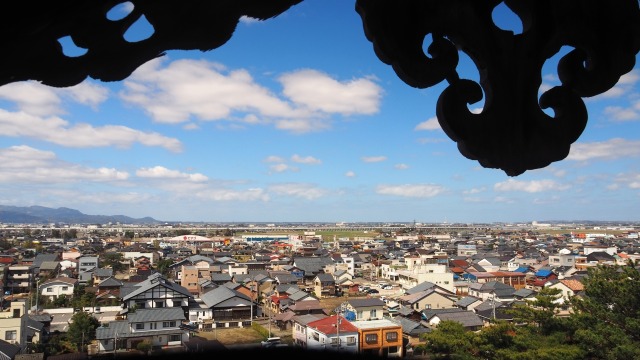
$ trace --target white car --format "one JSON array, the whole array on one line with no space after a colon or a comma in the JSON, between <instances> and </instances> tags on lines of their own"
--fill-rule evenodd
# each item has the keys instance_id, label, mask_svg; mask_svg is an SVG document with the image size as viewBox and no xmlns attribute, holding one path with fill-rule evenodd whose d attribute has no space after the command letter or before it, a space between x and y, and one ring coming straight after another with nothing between
<instances>
[{"instance_id":1,"label":"white car","mask_svg":"<svg viewBox=\"0 0 640 360\"><path fill-rule=\"evenodd\" d=\"M393 286L389 284L385 285L381 288L384 290L392 290L393 288Z\"/></svg>"},{"instance_id":2,"label":"white car","mask_svg":"<svg viewBox=\"0 0 640 360\"><path fill-rule=\"evenodd\" d=\"M261 342L262 347L274 347L277 345L281 344L281 340L280 337L271 337Z\"/></svg>"}]
</instances>

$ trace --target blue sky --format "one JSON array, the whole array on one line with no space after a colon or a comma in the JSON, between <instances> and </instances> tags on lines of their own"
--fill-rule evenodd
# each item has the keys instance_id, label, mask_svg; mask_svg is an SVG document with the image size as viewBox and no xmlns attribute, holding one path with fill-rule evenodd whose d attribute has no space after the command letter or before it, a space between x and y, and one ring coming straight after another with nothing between
<instances>
[{"instance_id":1,"label":"blue sky","mask_svg":"<svg viewBox=\"0 0 640 360\"><path fill-rule=\"evenodd\" d=\"M0 205L70 207L88 214L146 216L165 221L260 222L520 222L552 220L639 220L640 170L640 69L638 65L608 92L585 100L589 113L588 125L566 159L512 178L499 169L487 169L461 155L435 119L435 104L446 82L427 89L415 89L402 82L389 67L376 57L371 43L365 38L361 19L354 9L354 0L306 0L281 15L263 22L243 18L229 42L213 51L169 51L165 57L146 63L123 82L105 83L91 79L70 88L51 88L31 81L0 86ZM558 84L553 58L544 68L542 90ZM458 68L461 77L478 80L478 72L464 55ZM513 18L497 11L496 21L500 26L518 28ZM132 36L144 36L144 26L131 31ZM470 105L471 110L480 110L482 103Z\"/></svg>"}]
</instances>

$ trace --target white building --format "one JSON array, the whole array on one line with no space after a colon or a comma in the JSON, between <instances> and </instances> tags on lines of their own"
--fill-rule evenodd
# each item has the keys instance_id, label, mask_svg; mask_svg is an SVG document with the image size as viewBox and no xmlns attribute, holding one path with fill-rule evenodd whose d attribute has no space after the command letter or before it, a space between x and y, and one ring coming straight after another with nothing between
<instances>
[{"instance_id":1,"label":"white building","mask_svg":"<svg viewBox=\"0 0 640 360\"><path fill-rule=\"evenodd\" d=\"M59 277L52 279L48 280L39 285L39 291L40 295L48 297L52 300L60 296L64 295L70 298L73 296L74 290L78 283L78 279L65 277Z\"/></svg>"}]
</instances>

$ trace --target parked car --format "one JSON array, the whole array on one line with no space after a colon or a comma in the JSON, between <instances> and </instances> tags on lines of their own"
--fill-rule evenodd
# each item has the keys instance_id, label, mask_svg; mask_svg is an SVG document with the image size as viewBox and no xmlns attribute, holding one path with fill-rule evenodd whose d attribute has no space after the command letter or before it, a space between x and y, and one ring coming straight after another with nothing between
<instances>
[{"instance_id":1,"label":"parked car","mask_svg":"<svg viewBox=\"0 0 640 360\"><path fill-rule=\"evenodd\" d=\"M372 289L374 288L367 290L366 293L369 294L379 294L379 291L376 289Z\"/></svg>"},{"instance_id":2,"label":"parked car","mask_svg":"<svg viewBox=\"0 0 640 360\"><path fill-rule=\"evenodd\" d=\"M393 288L393 286L389 284L385 285L381 288L384 290L392 290Z\"/></svg>"},{"instance_id":3,"label":"parked car","mask_svg":"<svg viewBox=\"0 0 640 360\"><path fill-rule=\"evenodd\" d=\"M280 337L270 337L265 340L261 342L262 347L277 347L275 346L281 344L281 340Z\"/></svg>"},{"instance_id":4,"label":"parked car","mask_svg":"<svg viewBox=\"0 0 640 360\"><path fill-rule=\"evenodd\" d=\"M358 291L361 292L365 292L371 288L368 286L364 286L362 285L358 287Z\"/></svg>"}]
</instances>

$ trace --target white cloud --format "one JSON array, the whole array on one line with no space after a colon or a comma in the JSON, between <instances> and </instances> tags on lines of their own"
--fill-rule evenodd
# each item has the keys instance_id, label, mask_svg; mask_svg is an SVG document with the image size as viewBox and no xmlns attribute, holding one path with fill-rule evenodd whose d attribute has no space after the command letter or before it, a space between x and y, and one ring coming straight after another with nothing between
<instances>
[{"instance_id":1,"label":"white cloud","mask_svg":"<svg viewBox=\"0 0 640 360\"><path fill-rule=\"evenodd\" d=\"M47 87L33 81L10 83L0 87L0 98L16 103L18 109L22 112L36 116L42 116L59 114L63 113L61 106L62 101L53 88Z\"/></svg>"},{"instance_id":2,"label":"white cloud","mask_svg":"<svg viewBox=\"0 0 640 360\"><path fill-rule=\"evenodd\" d=\"M346 177L356 177L356 173L353 171L347 171L345 174Z\"/></svg>"},{"instance_id":3,"label":"white cloud","mask_svg":"<svg viewBox=\"0 0 640 360\"><path fill-rule=\"evenodd\" d=\"M640 173L625 173L616 175L615 183L610 185L609 188L613 190L619 189L622 186L632 189L640 189Z\"/></svg>"},{"instance_id":4,"label":"white cloud","mask_svg":"<svg viewBox=\"0 0 640 360\"><path fill-rule=\"evenodd\" d=\"M613 87L607 91L594 97L594 99L603 99L614 98L622 96L632 91L634 86L640 78L640 72L634 69L628 73L621 76L617 84Z\"/></svg>"},{"instance_id":5,"label":"white cloud","mask_svg":"<svg viewBox=\"0 0 640 360\"><path fill-rule=\"evenodd\" d=\"M258 23L262 20L244 15L240 17L239 22L246 25L250 25L253 24Z\"/></svg>"},{"instance_id":6,"label":"white cloud","mask_svg":"<svg viewBox=\"0 0 640 360\"><path fill-rule=\"evenodd\" d=\"M362 114L373 114L378 112L383 89L370 79L363 78L346 81L338 81L325 74L315 70L306 69L282 75L279 79L284 88L282 92L294 102L314 111L320 111L326 113L337 113L345 115Z\"/></svg>"},{"instance_id":7,"label":"white cloud","mask_svg":"<svg viewBox=\"0 0 640 360\"><path fill-rule=\"evenodd\" d=\"M74 86L65 88L60 88L50 87L34 81L25 81L6 84L0 87L0 99L4 99L15 103L19 111L36 117L41 116L50 116L64 114L63 102L63 98L67 98L78 104L86 105L91 107L95 110L97 106L106 100L108 96L108 89L102 86L92 82L86 81Z\"/></svg>"},{"instance_id":8,"label":"white cloud","mask_svg":"<svg viewBox=\"0 0 640 360\"><path fill-rule=\"evenodd\" d=\"M271 155L266 158L265 158L264 162L269 163L282 163L286 161L281 157L273 155Z\"/></svg>"},{"instance_id":9,"label":"white cloud","mask_svg":"<svg viewBox=\"0 0 640 360\"><path fill-rule=\"evenodd\" d=\"M298 198L303 198L307 200L314 200L326 195L328 192L311 184L297 183L284 183L280 184L272 185L268 187L269 192L271 192L280 195L290 196Z\"/></svg>"},{"instance_id":10,"label":"white cloud","mask_svg":"<svg viewBox=\"0 0 640 360\"><path fill-rule=\"evenodd\" d=\"M410 167L406 164L401 163L394 165L394 168L400 170L405 170L409 168Z\"/></svg>"},{"instance_id":11,"label":"white cloud","mask_svg":"<svg viewBox=\"0 0 640 360\"><path fill-rule=\"evenodd\" d=\"M279 99L266 88L258 85L246 70L228 71L223 65L202 60L193 60L187 59L174 61L163 67L163 59L157 59L148 62L137 69L124 83L125 89L121 94L122 99L146 110L156 121L164 123L180 123L194 119L202 121L230 120L234 111L253 113L257 113L258 117L269 116L286 116L303 115L303 112L298 112L285 102Z\"/></svg>"},{"instance_id":12,"label":"white cloud","mask_svg":"<svg viewBox=\"0 0 640 360\"><path fill-rule=\"evenodd\" d=\"M542 205L555 204L559 202L560 201L560 197L556 195L554 195L547 198L536 198L532 200L532 203L538 205Z\"/></svg>"},{"instance_id":13,"label":"white cloud","mask_svg":"<svg viewBox=\"0 0 640 360\"><path fill-rule=\"evenodd\" d=\"M274 173L281 173L292 169L289 165L282 163L278 163L280 164L276 164L269 166L270 171Z\"/></svg>"},{"instance_id":14,"label":"white cloud","mask_svg":"<svg viewBox=\"0 0 640 360\"><path fill-rule=\"evenodd\" d=\"M279 78L283 86L283 99L256 82L246 69L228 70L223 65L202 60L176 60L164 66L163 59L157 59L140 66L124 83L125 90L121 94L122 99L144 109L155 121L173 124L191 121L223 121L248 125L255 124L273 124L278 129L296 133L304 133L329 129L332 123L326 117L335 113L346 115L359 114L372 114L378 111L382 89L372 81L365 78L342 82L333 79L327 75L313 70L303 70L286 74Z\"/></svg>"},{"instance_id":15,"label":"white cloud","mask_svg":"<svg viewBox=\"0 0 640 360\"><path fill-rule=\"evenodd\" d=\"M25 112L10 112L0 108L0 135L11 137L25 137L32 138L66 147L75 148L107 147L112 146L120 148L130 148L135 142L147 146L161 147L174 152L182 152L182 145L179 140L167 137L155 132L144 132L123 126L111 125L96 127L87 123L79 123L71 126L68 121L55 116L45 118Z\"/></svg>"},{"instance_id":16,"label":"white cloud","mask_svg":"<svg viewBox=\"0 0 640 360\"><path fill-rule=\"evenodd\" d=\"M494 198L493 201L497 203L501 203L512 204L516 202L512 199L502 196L498 196Z\"/></svg>"},{"instance_id":17,"label":"white cloud","mask_svg":"<svg viewBox=\"0 0 640 360\"><path fill-rule=\"evenodd\" d=\"M416 140L418 141L416 142L423 144L431 144L442 143L446 141L446 139L438 138L420 138Z\"/></svg>"},{"instance_id":18,"label":"white cloud","mask_svg":"<svg viewBox=\"0 0 640 360\"><path fill-rule=\"evenodd\" d=\"M322 161L311 156L309 156L303 157L297 154L293 154L291 158L292 161L297 163L310 164L315 165L320 164L323 162Z\"/></svg>"},{"instance_id":19,"label":"white cloud","mask_svg":"<svg viewBox=\"0 0 640 360\"><path fill-rule=\"evenodd\" d=\"M463 191L464 194L472 195L473 194L477 194L486 191L486 188L484 187L480 187L482 188L474 188L467 190Z\"/></svg>"},{"instance_id":20,"label":"white cloud","mask_svg":"<svg viewBox=\"0 0 640 360\"><path fill-rule=\"evenodd\" d=\"M372 156L370 157L363 157L361 158L363 162L369 163L373 163L382 162L388 159L387 158L386 156Z\"/></svg>"},{"instance_id":21,"label":"white cloud","mask_svg":"<svg viewBox=\"0 0 640 360\"><path fill-rule=\"evenodd\" d=\"M182 172L175 170L171 170L161 166L157 166L149 168L142 168L136 171L136 176L141 178L152 179L165 179L186 181L197 182L203 182L208 180L207 176L197 173L191 174Z\"/></svg>"},{"instance_id":22,"label":"white cloud","mask_svg":"<svg viewBox=\"0 0 640 360\"><path fill-rule=\"evenodd\" d=\"M227 201L231 202L236 201L261 201L265 202L270 200L269 196L263 189L257 188L253 188L242 191L223 189L212 189L201 191L196 194L198 199L216 201Z\"/></svg>"},{"instance_id":23,"label":"white cloud","mask_svg":"<svg viewBox=\"0 0 640 360\"><path fill-rule=\"evenodd\" d=\"M509 179L505 181L494 184L494 190L497 191L507 192L514 191L520 191L530 193L534 193L548 191L560 191L569 189L571 185L557 183L556 181L550 180L541 180L521 181L513 179Z\"/></svg>"},{"instance_id":24,"label":"white cloud","mask_svg":"<svg viewBox=\"0 0 640 360\"><path fill-rule=\"evenodd\" d=\"M326 130L331 128L331 121L318 118L298 118L296 119L278 119L274 121L275 127L277 129L287 131L296 134L302 134L312 132L316 132Z\"/></svg>"},{"instance_id":25,"label":"white cloud","mask_svg":"<svg viewBox=\"0 0 640 360\"><path fill-rule=\"evenodd\" d=\"M633 108L625 108L618 106L608 106L604 108L603 113L608 116L615 122L640 121L640 113L639 109Z\"/></svg>"},{"instance_id":26,"label":"white cloud","mask_svg":"<svg viewBox=\"0 0 640 360\"><path fill-rule=\"evenodd\" d=\"M53 185L57 183L102 182L120 182L128 179L129 173L110 168L103 167L97 168L92 168L65 162L57 158L53 152L40 150L27 146L14 146L0 150L0 182L7 183L14 183L18 182L23 184L36 183Z\"/></svg>"},{"instance_id":27,"label":"white cloud","mask_svg":"<svg viewBox=\"0 0 640 360\"><path fill-rule=\"evenodd\" d=\"M640 141L635 141L618 138L614 138L603 142L581 143L576 143L571 146L570 153L565 160L582 161L597 159L610 160L622 158L636 157L640 155Z\"/></svg>"},{"instance_id":28,"label":"white cloud","mask_svg":"<svg viewBox=\"0 0 640 360\"><path fill-rule=\"evenodd\" d=\"M107 88L103 86L90 81L86 81L74 86L66 88L61 88L57 90L68 96L78 103L89 106L96 111L98 105L99 105L108 99L109 92Z\"/></svg>"},{"instance_id":29,"label":"white cloud","mask_svg":"<svg viewBox=\"0 0 640 360\"><path fill-rule=\"evenodd\" d=\"M416 131L422 131L426 130L428 131L441 130L441 127L437 119L437 117L433 117L431 118L418 124L414 129Z\"/></svg>"},{"instance_id":30,"label":"white cloud","mask_svg":"<svg viewBox=\"0 0 640 360\"><path fill-rule=\"evenodd\" d=\"M434 197L441 194L445 191L444 187L438 185L424 184L405 184L403 185L379 185L376 190L376 193L386 195L391 195L407 197L420 198L427 198Z\"/></svg>"}]
</instances>

